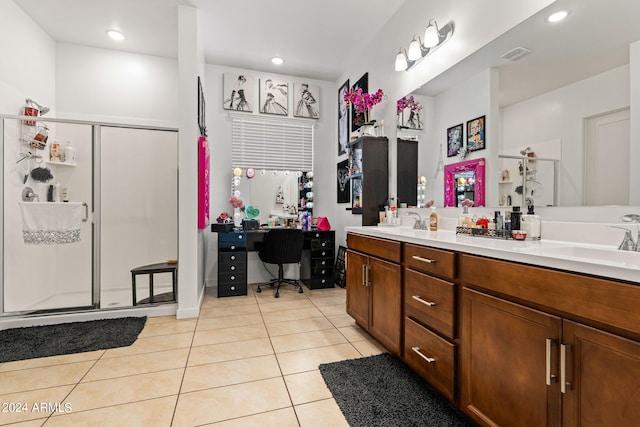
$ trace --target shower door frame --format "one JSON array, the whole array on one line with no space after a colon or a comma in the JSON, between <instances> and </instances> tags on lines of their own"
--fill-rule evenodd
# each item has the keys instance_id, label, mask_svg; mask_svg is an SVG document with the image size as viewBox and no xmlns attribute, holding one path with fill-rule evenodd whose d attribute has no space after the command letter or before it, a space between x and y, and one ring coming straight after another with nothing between
<instances>
[{"instance_id":1,"label":"shower door frame","mask_svg":"<svg viewBox=\"0 0 640 427\"><path fill-rule=\"evenodd\" d=\"M2 227L0 227L0 237L2 242L0 250L0 318L38 316L50 314L57 314L99 311L108 311L130 309L134 306L128 306L104 308L100 307L101 287L101 224L100 220L101 196L101 164L99 155L101 147L101 129L104 127L179 133L178 128L170 127L128 124L122 123L38 117L38 122L44 122L83 125L91 126L92 143L92 179L91 210L92 260L92 305L88 306L70 307L59 309L50 309L4 312L4 305L4 248L5 244L4 235L4 212L5 207L4 192L5 171L4 162L4 147L0 152L0 166L1 170L0 187L0 209L2 209ZM6 144L4 131L5 127L5 120L15 120L19 121L34 120L29 116L0 114L0 134L2 138L2 143Z\"/></svg>"}]
</instances>

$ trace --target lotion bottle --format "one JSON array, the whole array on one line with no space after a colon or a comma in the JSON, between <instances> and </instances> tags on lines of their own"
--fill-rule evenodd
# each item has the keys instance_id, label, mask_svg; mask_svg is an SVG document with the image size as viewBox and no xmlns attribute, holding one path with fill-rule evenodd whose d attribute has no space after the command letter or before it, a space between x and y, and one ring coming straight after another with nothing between
<instances>
[{"instance_id":1,"label":"lotion bottle","mask_svg":"<svg viewBox=\"0 0 640 427\"><path fill-rule=\"evenodd\" d=\"M430 231L437 231L438 229L438 216L436 212L436 208L435 206L431 206L432 211L430 215L429 228Z\"/></svg>"}]
</instances>

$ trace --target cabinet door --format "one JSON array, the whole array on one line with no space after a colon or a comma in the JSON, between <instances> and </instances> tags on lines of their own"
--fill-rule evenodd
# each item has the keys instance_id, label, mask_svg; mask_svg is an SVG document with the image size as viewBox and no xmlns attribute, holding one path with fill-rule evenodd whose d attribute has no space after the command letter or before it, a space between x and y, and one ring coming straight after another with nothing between
<instances>
[{"instance_id":1,"label":"cabinet door","mask_svg":"<svg viewBox=\"0 0 640 427\"><path fill-rule=\"evenodd\" d=\"M371 310L369 332L390 351L396 354L400 354L401 330L402 317L401 308L402 301L401 278L401 271L399 265L371 257L369 260L370 270L369 274L371 298Z\"/></svg>"},{"instance_id":2,"label":"cabinet door","mask_svg":"<svg viewBox=\"0 0 640 427\"><path fill-rule=\"evenodd\" d=\"M368 268L368 257L359 253L347 249L346 293L347 299L347 313L352 316L362 328L369 329L369 287L365 285L366 268Z\"/></svg>"},{"instance_id":3,"label":"cabinet door","mask_svg":"<svg viewBox=\"0 0 640 427\"><path fill-rule=\"evenodd\" d=\"M559 426L561 419L560 405L561 401L559 384L553 382L547 386L547 360L549 360L549 373L558 376L558 346L562 321L557 317L464 288L462 294L462 305L460 395L461 409L480 425L521 426ZM552 339L554 343L547 356L546 339Z\"/></svg>"},{"instance_id":4,"label":"cabinet door","mask_svg":"<svg viewBox=\"0 0 640 427\"><path fill-rule=\"evenodd\" d=\"M563 395L563 426L623 426L638 425L640 417L640 343L629 340L569 321L563 320L563 344L571 346L566 348L566 380L571 386Z\"/></svg>"}]
</instances>

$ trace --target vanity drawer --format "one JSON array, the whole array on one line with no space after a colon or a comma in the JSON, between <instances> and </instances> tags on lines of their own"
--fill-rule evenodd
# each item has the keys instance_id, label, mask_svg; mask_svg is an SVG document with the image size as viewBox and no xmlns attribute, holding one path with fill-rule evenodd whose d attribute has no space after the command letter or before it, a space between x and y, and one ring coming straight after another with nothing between
<instances>
[{"instance_id":1,"label":"vanity drawer","mask_svg":"<svg viewBox=\"0 0 640 427\"><path fill-rule=\"evenodd\" d=\"M331 239L313 239L311 242L311 249L312 251L325 249L329 249L333 250L333 240Z\"/></svg>"},{"instance_id":2,"label":"vanity drawer","mask_svg":"<svg viewBox=\"0 0 640 427\"><path fill-rule=\"evenodd\" d=\"M220 251L242 251L246 250L247 244L247 237L245 232L237 233L234 232L230 233L218 233L218 247Z\"/></svg>"},{"instance_id":3,"label":"vanity drawer","mask_svg":"<svg viewBox=\"0 0 640 427\"><path fill-rule=\"evenodd\" d=\"M246 252L220 252L218 258L220 265L225 264L229 264L242 265L246 264L247 255Z\"/></svg>"},{"instance_id":4,"label":"vanity drawer","mask_svg":"<svg viewBox=\"0 0 640 427\"><path fill-rule=\"evenodd\" d=\"M246 271L235 271L233 272L219 272L218 277L218 282L219 286L222 284L233 284L244 283L246 286L247 276Z\"/></svg>"},{"instance_id":5,"label":"vanity drawer","mask_svg":"<svg viewBox=\"0 0 640 427\"><path fill-rule=\"evenodd\" d=\"M229 284L222 283L218 283L218 297L234 296L247 295L247 283L227 283Z\"/></svg>"},{"instance_id":6,"label":"vanity drawer","mask_svg":"<svg viewBox=\"0 0 640 427\"><path fill-rule=\"evenodd\" d=\"M311 257L314 258L333 258L334 252L333 248L323 248L319 249L315 249L311 250Z\"/></svg>"},{"instance_id":7,"label":"vanity drawer","mask_svg":"<svg viewBox=\"0 0 640 427\"><path fill-rule=\"evenodd\" d=\"M347 247L352 250L364 253L397 263L400 263L401 259L401 244L400 242L361 235L352 233L347 233Z\"/></svg>"},{"instance_id":8,"label":"vanity drawer","mask_svg":"<svg viewBox=\"0 0 640 427\"><path fill-rule=\"evenodd\" d=\"M454 400L455 368L455 345L438 336L405 316L405 336L404 359L407 365L450 400Z\"/></svg>"},{"instance_id":9,"label":"vanity drawer","mask_svg":"<svg viewBox=\"0 0 640 427\"><path fill-rule=\"evenodd\" d=\"M404 244L404 258L405 266L415 270L451 279L455 279L455 254L454 252L410 244Z\"/></svg>"},{"instance_id":10,"label":"vanity drawer","mask_svg":"<svg viewBox=\"0 0 640 427\"><path fill-rule=\"evenodd\" d=\"M334 271L333 267L329 267L323 266L321 267L313 267L311 271L312 277L320 277L333 276Z\"/></svg>"},{"instance_id":11,"label":"vanity drawer","mask_svg":"<svg viewBox=\"0 0 640 427\"><path fill-rule=\"evenodd\" d=\"M426 325L451 339L455 338L454 318L455 296L455 284L405 268L404 282L405 296L405 315L414 319Z\"/></svg>"}]
</instances>

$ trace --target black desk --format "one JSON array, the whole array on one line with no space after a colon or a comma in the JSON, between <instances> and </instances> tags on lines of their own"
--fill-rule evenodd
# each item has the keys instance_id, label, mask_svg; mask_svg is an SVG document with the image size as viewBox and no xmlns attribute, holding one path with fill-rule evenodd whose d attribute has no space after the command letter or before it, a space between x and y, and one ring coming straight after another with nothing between
<instances>
[{"instance_id":1,"label":"black desk","mask_svg":"<svg viewBox=\"0 0 640 427\"><path fill-rule=\"evenodd\" d=\"M234 232L218 232L218 297L226 296L247 295L247 252L257 250L256 243L261 242L270 229L259 229ZM304 244L300 267L300 279L309 289L330 288L335 287L334 277L335 249L335 231L319 231L304 231Z\"/></svg>"}]
</instances>

